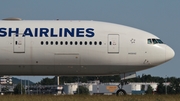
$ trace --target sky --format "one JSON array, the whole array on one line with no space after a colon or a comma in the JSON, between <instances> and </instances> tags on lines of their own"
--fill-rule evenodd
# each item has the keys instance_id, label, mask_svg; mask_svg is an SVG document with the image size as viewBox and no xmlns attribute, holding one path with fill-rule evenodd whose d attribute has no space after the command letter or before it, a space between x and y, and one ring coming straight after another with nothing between
<instances>
[{"instance_id":1,"label":"sky","mask_svg":"<svg viewBox=\"0 0 180 101\"><path fill-rule=\"evenodd\" d=\"M180 32L180 0L1 0L0 7L0 19L11 17L17 17L21 18L25 20L53 20L57 19L64 20L91 20L102 21L120 24L129 26L143 30L147 31L159 37L165 43L175 50L175 57L170 61L159 66L149 69L138 72L137 71L137 75L147 74L151 74L153 76L169 77L173 76L179 78L180 76L180 69L179 65L180 61ZM22 76L17 78L28 79L34 82L40 81L45 76Z\"/></svg>"}]
</instances>

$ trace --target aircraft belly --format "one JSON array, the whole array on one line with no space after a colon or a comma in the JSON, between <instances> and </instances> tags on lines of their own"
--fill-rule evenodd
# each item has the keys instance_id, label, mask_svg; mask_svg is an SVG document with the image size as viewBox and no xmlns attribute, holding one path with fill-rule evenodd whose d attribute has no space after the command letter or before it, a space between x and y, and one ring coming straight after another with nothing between
<instances>
[{"instance_id":1,"label":"aircraft belly","mask_svg":"<svg viewBox=\"0 0 180 101\"><path fill-rule=\"evenodd\" d=\"M122 66L114 65L88 65L84 66L76 65L54 65L36 65L32 66L28 65L21 66L7 65L1 65L0 68L0 75L68 75L66 76L71 75L111 75L118 74L135 71L146 69L151 67L138 66L134 66L120 65Z\"/></svg>"}]
</instances>

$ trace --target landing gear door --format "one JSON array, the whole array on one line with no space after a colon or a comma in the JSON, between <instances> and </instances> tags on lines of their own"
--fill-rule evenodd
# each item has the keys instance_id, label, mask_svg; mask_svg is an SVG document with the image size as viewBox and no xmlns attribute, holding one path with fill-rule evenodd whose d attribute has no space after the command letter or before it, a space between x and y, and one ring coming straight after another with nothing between
<instances>
[{"instance_id":1,"label":"landing gear door","mask_svg":"<svg viewBox=\"0 0 180 101\"><path fill-rule=\"evenodd\" d=\"M22 34L19 34L17 37L14 33L13 44L13 49L14 53L25 53L25 36L24 38Z\"/></svg>"},{"instance_id":2,"label":"landing gear door","mask_svg":"<svg viewBox=\"0 0 180 101\"><path fill-rule=\"evenodd\" d=\"M119 53L119 35L117 34L109 34L108 37L108 44L107 42L108 48L108 53Z\"/></svg>"}]
</instances>

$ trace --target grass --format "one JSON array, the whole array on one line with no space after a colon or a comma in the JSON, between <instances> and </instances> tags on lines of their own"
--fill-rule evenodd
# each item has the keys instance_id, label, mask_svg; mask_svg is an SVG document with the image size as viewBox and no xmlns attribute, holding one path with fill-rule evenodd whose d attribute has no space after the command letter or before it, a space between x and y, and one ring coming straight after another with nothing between
<instances>
[{"instance_id":1,"label":"grass","mask_svg":"<svg viewBox=\"0 0 180 101\"><path fill-rule=\"evenodd\" d=\"M5 96L0 96L0 101L180 101L180 95L134 95L118 96L98 95L92 95L94 96L86 95L62 95L58 96L48 95L3 95Z\"/></svg>"}]
</instances>

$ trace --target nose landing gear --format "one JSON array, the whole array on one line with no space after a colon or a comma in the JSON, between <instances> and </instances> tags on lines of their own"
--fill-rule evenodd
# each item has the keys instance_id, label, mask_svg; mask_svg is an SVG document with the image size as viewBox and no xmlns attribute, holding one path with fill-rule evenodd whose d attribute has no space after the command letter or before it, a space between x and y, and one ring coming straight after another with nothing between
<instances>
[{"instance_id":1,"label":"nose landing gear","mask_svg":"<svg viewBox=\"0 0 180 101\"><path fill-rule=\"evenodd\" d=\"M136 76L136 72L130 72L128 73L120 74L120 84L118 86L119 89L116 91L116 94L117 96L122 95L126 95L127 94L125 90L124 91L123 86L128 84L126 80L125 82L126 79L135 78Z\"/></svg>"},{"instance_id":2,"label":"nose landing gear","mask_svg":"<svg viewBox=\"0 0 180 101\"><path fill-rule=\"evenodd\" d=\"M124 80L120 80L120 84L118 86L119 90L117 90L116 94L117 96L122 95L126 95L127 94L125 90L123 88L124 83L126 85L127 84Z\"/></svg>"},{"instance_id":3,"label":"nose landing gear","mask_svg":"<svg viewBox=\"0 0 180 101\"><path fill-rule=\"evenodd\" d=\"M124 95L126 95L126 91L122 89L119 89L116 93L117 96Z\"/></svg>"}]
</instances>

